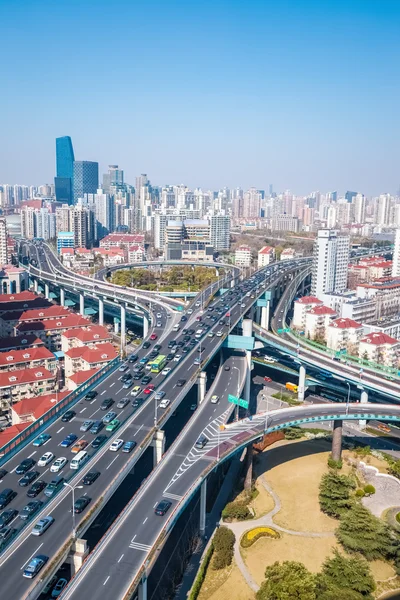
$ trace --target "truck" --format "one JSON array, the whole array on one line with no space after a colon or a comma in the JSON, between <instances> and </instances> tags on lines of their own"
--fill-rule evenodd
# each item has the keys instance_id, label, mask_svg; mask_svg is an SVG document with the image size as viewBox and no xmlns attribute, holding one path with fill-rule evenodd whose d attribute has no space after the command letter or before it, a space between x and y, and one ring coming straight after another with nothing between
<instances>
[{"instance_id":1,"label":"truck","mask_svg":"<svg viewBox=\"0 0 400 600\"><path fill-rule=\"evenodd\" d=\"M285 385L286 389L294 393L297 393L298 391L298 385L294 384L290 382L287 382Z\"/></svg>"}]
</instances>

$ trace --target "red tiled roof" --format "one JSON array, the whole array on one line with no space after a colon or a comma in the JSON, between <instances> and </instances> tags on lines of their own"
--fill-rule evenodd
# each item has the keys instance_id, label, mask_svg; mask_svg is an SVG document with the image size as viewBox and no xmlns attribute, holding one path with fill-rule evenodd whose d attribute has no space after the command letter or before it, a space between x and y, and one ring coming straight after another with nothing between
<instances>
[{"instance_id":1,"label":"red tiled roof","mask_svg":"<svg viewBox=\"0 0 400 600\"><path fill-rule=\"evenodd\" d=\"M33 298L33 300L4 302L0 304L0 316L8 312L12 312L16 313L18 311L22 314L23 311L48 307L52 305L48 300L41 296Z\"/></svg>"},{"instance_id":2,"label":"red tiled roof","mask_svg":"<svg viewBox=\"0 0 400 600\"><path fill-rule=\"evenodd\" d=\"M42 367L37 367L35 368L31 368L19 370L15 370L10 372L0 372L0 388L15 386L38 381L42 381L52 379L55 377L51 372L46 369Z\"/></svg>"},{"instance_id":3,"label":"red tiled roof","mask_svg":"<svg viewBox=\"0 0 400 600\"><path fill-rule=\"evenodd\" d=\"M75 253L80 254L88 254L92 253L92 250L86 249L88 248L80 247L75 249Z\"/></svg>"},{"instance_id":4,"label":"red tiled roof","mask_svg":"<svg viewBox=\"0 0 400 600\"><path fill-rule=\"evenodd\" d=\"M55 319L50 319L43 321L31 321L18 324L15 328L18 332L27 331L50 331L60 329L66 329L83 327L89 325L90 321L82 316L74 314L71 314L65 318Z\"/></svg>"},{"instance_id":5,"label":"red tiled roof","mask_svg":"<svg viewBox=\"0 0 400 600\"><path fill-rule=\"evenodd\" d=\"M12 410L14 412L21 417L31 415L36 419L40 418L45 413L57 402L61 401L64 398L71 392L68 391L57 392L24 399L13 405Z\"/></svg>"},{"instance_id":6,"label":"red tiled roof","mask_svg":"<svg viewBox=\"0 0 400 600\"><path fill-rule=\"evenodd\" d=\"M45 347L43 346L33 348L28 348L21 350L17 350L4 352L0 352L0 366L14 365L18 363L29 362L37 360L54 359L54 354Z\"/></svg>"},{"instance_id":7,"label":"red tiled roof","mask_svg":"<svg viewBox=\"0 0 400 600\"><path fill-rule=\"evenodd\" d=\"M110 243L119 243L130 244L137 243L142 244L144 241L144 234L123 234L113 233L115 234L110 234L100 240L100 247L106 245Z\"/></svg>"},{"instance_id":8,"label":"red tiled roof","mask_svg":"<svg viewBox=\"0 0 400 600\"><path fill-rule=\"evenodd\" d=\"M312 296L305 296L296 300L296 303L303 304L323 304L323 302L316 297Z\"/></svg>"},{"instance_id":9,"label":"red tiled roof","mask_svg":"<svg viewBox=\"0 0 400 600\"><path fill-rule=\"evenodd\" d=\"M269 246L265 246L259 250L258 254L268 254L273 253L274 249L273 247Z\"/></svg>"},{"instance_id":10,"label":"red tiled roof","mask_svg":"<svg viewBox=\"0 0 400 600\"><path fill-rule=\"evenodd\" d=\"M341 329L354 328L361 328L362 326L361 324L349 318L340 318L333 321L331 322L329 326Z\"/></svg>"},{"instance_id":11,"label":"red tiled roof","mask_svg":"<svg viewBox=\"0 0 400 600\"><path fill-rule=\"evenodd\" d=\"M72 248L62 248L60 249L61 255L74 255L74 249Z\"/></svg>"},{"instance_id":12,"label":"red tiled roof","mask_svg":"<svg viewBox=\"0 0 400 600\"><path fill-rule=\"evenodd\" d=\"M94 254L97 254L107 256L124 256L125 254L124 249L116 247L111 247L113 248L108 249L102 247L93 249Z\"/></svg>"},{"instance_id":13,"label":"red tiled roof","mask_svg":"<svg viewBox=\"0 0 400 600\"><path fill-rule=\"evenodd\" d=\"M336 311L329 307L322 305L318 306L316 306L310 310L311 315L312 314L321 315L332 315L336 314Z\"/></svg>"},{"instance_id":14,"label":"red tiled roof","mask_svg":"<svg viewBox=\"0 0 400 600\"><path fill-rule=\"evenodd\" d=\"M98 341L111 339L111 335L106 328L100 325L91 325L91 326L73 330L65 331L62 335L67 338L71 338L80 340L84 343L94 342Z\"/></svg>"},{"instance_id":15,"label":"red tiled roof","mask_svg":"<svg viewBox=\"0 0 400 600\"><path fill-rule=\"evenodd\" d=\"M0 294L0 303L7 302L5 303L12 302L19 302L33 300L38 298L38 296L34 293L28 290L22 292L13 294Z\"/></svg>"},{"instance_id":16,"label":"red tiled roof","mask_svg":"<svg viewBox=\"0 0 400 600\"><path fill-rule=\"evenodd\" d=\"M400 343L398 340L384 333L376 332L368 334L364 337L363 337L361 341L367 343L378 346L387 344L388 345L395 345Z\"/></svg>"},{"instance_id":17,"label":"red tiled roof","mask_svg":"<svg viewBox=\"0 0 400 600\"><path fill-rule=\"evenodd\" d=\"M45 320L53 318L65 318L65 317L73 314L66 307L50 304L52 305L46 307L20 311L13 311L0 316L5 321L12 321L25 322L30 321Z\"/></svg>"},{"instance_id":18,"label":"red tiled roof","mask_svg":"<svg viewBox=\"0 0 400 600\"><path fill-rule=\"evenodd\" d=\"M86 362L90 364L104 361L109 361L115 359L118 355L114 347L111 343L105 342L107 343L101 344L95 348L85 347L85 352L82 357Z\"/></svg>"},{"instance_id":19,"label":"red tiled roof","mask_svg":"<svg viewBox=\"0 0 400 600\"><path fill-rule=\"evenodd\" d=\"M97 372L100 369L88 369L90 370L83 371L79 371L76 373L70 376L68 379L77 385L81 385Z\"/></svg>"},{"instance_id":20,"label":"red tiled roof","mask_svg":"<svg viewBox=\"0 0 400 600\"><path fill-rule=\"evenodd\" d=\"M4 446L20 433L31 423L27 422L25 423L21 423L13 425L0 433L0 449Z\"/></svg>"}]
</instances>

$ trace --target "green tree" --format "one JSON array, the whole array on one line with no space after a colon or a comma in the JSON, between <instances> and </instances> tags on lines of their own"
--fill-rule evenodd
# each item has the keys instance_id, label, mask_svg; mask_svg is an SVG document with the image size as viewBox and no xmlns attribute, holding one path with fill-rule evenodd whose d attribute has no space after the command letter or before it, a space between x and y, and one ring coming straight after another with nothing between
<instances>
[{"instance_id":1,"label":"green tree","mask_svg":"<svg viewBox=\"0 0 400 600\"><path fill-rule=\"evenodd\" d=\"M376 517L366 508L362 504L356 503L347 512L343 514L338 528L336 531L336 536L347 552L358 552L364 555L367 560L371 560L383 558L388 558L394 555L395 550L394 545L395 539L389 527L382 521Z\"/></svg>"},{"instance_id":2,"label":"green tree","mask_svg":"<svg viewBox=\"0 0 400 600\"><path fill-rule=\"evenodd\" d=\"M215 571L226 567L230 565L232 561L235 541L235 536L233 532L226 527L219 527L216 532L213 539L214 554L213 556L212 567Z\"/></svg>"},{"instance_id":3,"label":"green tree","mask_svg":"<svg viewBox=\"0 0 400 600\"><path fill-rule=\"evenodd\" d=\"M309 572L302 563L293 561L285 561L281 565L278 561L272 565L267 567L265 571L265 579L256 595L257 600L316 600L315 585L315 578L313 574Z\"/></svg>"},{"instance_id":4,"label":"green tree","mask_svg":"<svg viewBox=\"0 0 400 600\"><path fill-rule=\"evenodd\" d=\"M344 598L342 591L347 591L349 598L352 598L352 592L355 598L372 599L371 593L375 590L375 583L367 561L357 556L347 557L335 550L333 557L328 558L324 563L321 571L316 580L318 600L328 598L331 593L335 590L340 590L336 598Z\"/></svg>"},{"instance_id":5,"label":"green tree","mask_svg":"<svg viewBox=\"0 0 400 600\"><path fill-rule=\"evenodd\" d=\"M327 514L334 517L339 517L351 507L353 503L353 499L351 497L351 493L355 486L353 479L345 475L341 475L334 471L332 471L322 476L319 491L319 500L321 510Z\"/></svg>"}]
</instances>

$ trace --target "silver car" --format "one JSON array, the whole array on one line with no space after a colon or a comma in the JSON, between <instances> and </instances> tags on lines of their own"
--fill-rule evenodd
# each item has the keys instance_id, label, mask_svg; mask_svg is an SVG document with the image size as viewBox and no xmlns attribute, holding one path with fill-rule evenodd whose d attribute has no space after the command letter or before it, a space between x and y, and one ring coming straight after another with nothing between
<instances>
[{"instance_id":1,"label":"silver car","mask_svg":"<svg viewBox=\"0 0 400 600\"><path fill-rule=\"evenodd\" d=\"M103 423L108 424L114 419L117 417L117 413L113 412L115 411L110 411L104 416L103 421Z\"/></svg>"},{"instance_id":2,"label":"silver car","mask_svg":"<svg viewBox=\"0 0 400 600\"><path fill-rule=\"evenodd\" d=\"M122 409L124 408L128 405L130 401L129 398L123 398L117 403L117 407L118 409Z\"/></svg>"},{"instance_id":3,"label":"silver car","mask_svg":"<svg viewBox=\"0 0 400 600\"><path fill-rule=\"evenodd\" d=\"M85 432L89 430L92 426L94 422L91 420L87 420L85 421L84 421L80 428L80 431Z\"/></svg>"},{"instance_id":4,"label":"silver car","mask_svg":"<svg viewBox=\"0 0 400 600\"><path fill-rule=\"evenodd\" d=\"M36 536L40 536L53 524L54 520L55 519L51 516L46 516L41 519L36 523L31 532L32 535Z\"/></svg>"}]
</instances>

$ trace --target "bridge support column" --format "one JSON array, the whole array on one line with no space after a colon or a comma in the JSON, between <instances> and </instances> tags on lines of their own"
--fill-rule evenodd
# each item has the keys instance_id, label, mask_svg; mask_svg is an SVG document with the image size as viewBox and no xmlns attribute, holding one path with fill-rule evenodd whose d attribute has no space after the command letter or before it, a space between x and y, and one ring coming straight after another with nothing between
<instances>
[{"instance_id":1,"label":"bridge support column","mask_svg":"<svg viewBox=\"0 0 400 600\"><path fill-rule=\"evenodd\" d=\"M233 288L235 287L237 281L236 277L235 279L232 279L230 283L230 287Z\"/></svg>"},{"instance_id":2,"label":"bridge support column","mask_svg":"<svg viewBox=\"0 0 400 600\"><path fill-rule=\"evenodd\" d=\"M257 307L255 313L255 319L256 323L261 325L261 307Z\"/></svg>"},{"instance_id":3,"label":"bridge support column","mask_svg":"<svg viewBox=\"0 0 400 600\"><path fill-rule=\"evenodd\" d=\"M123 352L125 350L126 342L126 306L121 304L121 344Z\"/></svg>"},{"instance_id":4,"label":"bridge support column","mask_svg":"<svg viewBox=\"0 0 400 600\"><path fill-rule=\"evenodd\" d=\"M79 304L80 307L79 311L82 316L84 316L84 309L85 311L84 302L84 294L82 293L80 293L79 296L80 303Z\"/></svg>"},{"instance_id":5,"label":"bridge support column","mask_svg":"<svg viewBox=\"0 0 400 600\"><path fill-rule=\"evenodd\" d=\"M147 600L147 573L143 574L142 578L139 584L138 591L138 600Z\"/></svg>"},{"instance_id":6,"label":"bridge support column","mask_svg":"<svg viewBox=\"0 0 400 600\"><path fill-rule=\"evenodd\" d=\"M245 470L244 489L248 491L250 491L252 486L253 460L253 445L252 443L247 446L246 459Z\"/></svg>"},{"instance_id":7,"label":"bridge support column","mask_svg":"<svg viewBox=\"0 0 400 600\"><path fill-rule=\"evenodd\" d=\"M207 376L206 372L202 371L198 376L197 380L198 388L197 404L200 405L203 401L205 397L206 393L206 388Z\"/></svg>"},{"instance_id":8,"label":"bridge support column","mask_svg":"<svg viewBox=\"0 0 400 600\"><path fill-rule=\"evenodd\" d=\"M243 398L248 402L250 402L251 375L251 351L246 350L246 376L244 392ZM252 336L253 325L253 321L250 319L244 319L242 325L242 330L243 336L250 337Z\"/></svg>"},{"instance_id":9,"label":"bridge support column","mask_svg":"<svg viewBox=\"0 0 400 600\"><path fill-rule=\"evenodd\" d=\"M204 534L205 530L206 522L206 510L207 488L207 479L205 478L202 483L201 485L200 492L200 525L199 523L200 534Z\"/></svg>"},{"instance_id":10,"label":"bridge support column","mask_svg":"<svg viewBox=\"0 0 400 600\"><path fill-rule=\"evenodd\" d=\"M39 280L35 279L33 280L34 288L35 293L38 293L38 281Z\"/></svg>"},{"instance_id":11,"label":"bridge support column","mask_svg":"<svg viewBox=\"0 0 400 600\"><path fill-rule=\"evenodd\" d=\"M299 371L299 375L298 394L298 399L301 403L302 402L304 401L305 391L305 385L306 371L305 367L301 364Z\"/></svg>"},{"instance_id":12,"label":"bridge support column","mask_svg":"<svg viewBox=\"0 0 400 600\"><path fill-rule=\"evenodd\" d=\"M78 538L73 544L66 560L66 561L71 567L72 576L74 576L81 567L84 561L89 553L89 548L86 540Z\"/></svg>"},{"instance_id":13,"label":"bridge support column","mask_svg":"<svg viewBox=\"0 0 400 600\"><path fill-rule=\"evenodd\" d=\"M160 462L165 451L165 432L159 429L155 432L152 444L153 446L153 463L154 467Z\"/></svg>"},{"instance_id":14,"label":"bridge support column","mask_svg":"<svg viewBox=\"0 0 400 600\"><path fill-rule=\"evenodd\" d=\"M143 319L143 339L145 339L147 337L149 328L149 322L146 316L144 314Z\"/></svg>"},{"instance_id":15,"label":"bridge support column","mask_svg":"<svg viewBox=\"0 0 400 600\"><path fill-rule=\"evenodd\" d=\"M104 300L100 298L99 299L99 323L100 325L104 325Z\"/></svg>"},{"instance_id":16,"label":"bridge support column","mask_svg":"<svg viewBox=\"0 0 400 600\"><path fill-rule=\"evenodd\" d=\"M45 292L45 298L48 299L49 299L49 292L50 294L49 284L45 282L44 286Z\"/></svg>"},{"instance_id":17,"label":"bridge support column","mask_svg":"<svg viewBox=\"0 0 400 600\"><path fill-rule=\"evenodd\" d=\"M361 393L360 399L360 403L368 403L368 392L365 390L364 389ZM360 430L364 430L366 427L366 420L362 419L364 420L359 420L358 422Z\"/></svg>"},{"instance_id":18,"label":"bridge support column","mask_svg":"<svg viewBox=\"0 0 400 600\"><path fill-rule=\"evenodd\" d=\"M267 305L266 307L262 307L261 312L261 322L260 324L263 329L268 331L269 329L269 321L270 307L270 303L271 302L267 301Z\"/></svg>"},{"instance_id":19,"label":"bridge support column","mask_svg":"<svg viewBox=\"0 0 400 600\"><path fill-rule=\"evenodd\" d=\"M338 419L339 420L334 420L333 426L332 449L331 453L332 455L332 459L336 461L340 461L342 452L342 439L343 421Z\"/></svg>"},{"instance_id":20,"label":"bridge support column","mask_svg":"<svg viewBox=\"0 0 400 600\"><path fill-rule=\"evenodd\" d=\"M65 289L61 287L60 288L60 304L61 306L65 306Z\"/></svg>"}]
</instances>

